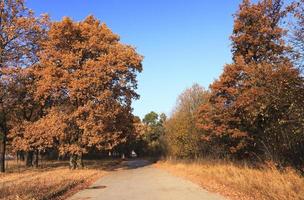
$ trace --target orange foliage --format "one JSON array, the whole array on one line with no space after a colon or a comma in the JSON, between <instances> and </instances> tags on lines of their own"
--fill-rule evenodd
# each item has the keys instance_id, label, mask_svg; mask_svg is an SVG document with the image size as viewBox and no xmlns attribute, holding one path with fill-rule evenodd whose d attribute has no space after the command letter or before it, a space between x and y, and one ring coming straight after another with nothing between
<instances>
[{"instance_id":1,"label":"orange foliage","mask_svg":"<svg viewBox=\"0 0 304 200\"><path fill-rule=\"evenodd\" d=\"M303 132L304 106L303 102L304 94L304 82L298 71L284 54L289 48L284 44L283 40L284 30L279 27L279 23L284 14L281 7L281 1L271 1L265 0L256 4L252 4L246 0L240 5L240 10L236 16L234 30L232 37L234 62L230 65L226 65L222 74L210 87L211 93L209 104L201 106L198 121L198 126L209 134L209 139L222 146L223 150L242 157L247 157L263 159L268 158L278 161L285 161L297 163L302 159L297 156L301 156L303 137Z\"/></svg>"},{"instance_id":2,"label":"orange foliage","mask_svg":"<svg viewBox=\"0 0 304 200\"><path fill-rule=\"evenodd\" d=\"M33 12L25 7L23 0L9 0L0 2L0 20L1 18L0 27L0 67L0 141L1 139L0 148L0 171L4 173L4 157L6 149L7 137L10 128L14 126L10 121L15 121L16 113L12 112L14 110L18 107L21 93L24 97L24 91L19 94L20 88L17 79L19 79L19 72L24 68L32 65L37 62L37 51L39 51L39 45L41 41L45 39L45 34L48 22L48 16L43 16L40 18L34 16Z\"/></svg>"},{"instance_id":3,"label":"orange foliage","mask_svg":"<svg viewBox=\"0 0 304 200\"><path fill-rule=\"evenodd\" d=\"M95 17L91 16L80 22L74 22L69 18L65 18L60 22L53 22L48 33L48 39L42 45L43 50L39 52L39 64L34 68L34 72L37 77L37 90L34 97L47 107L55 107L63 112L65 116L59 118L64 122L53 124L58 126L65 124L66 128L56 128L63 129L62 133L59 137L59 149L62 154L68 153L80 155L87 152L91 148L95 147L99 149L110 149L124 141L129 133L122 127L123 119L130 117L132 99L139 97L134 90L137 86L136 73L141 71L141 65L142 57L135 52L134 48L120 43L118 36L114 34L107 28L105 24L101 24Z\"/></svg>"}]
</instances>

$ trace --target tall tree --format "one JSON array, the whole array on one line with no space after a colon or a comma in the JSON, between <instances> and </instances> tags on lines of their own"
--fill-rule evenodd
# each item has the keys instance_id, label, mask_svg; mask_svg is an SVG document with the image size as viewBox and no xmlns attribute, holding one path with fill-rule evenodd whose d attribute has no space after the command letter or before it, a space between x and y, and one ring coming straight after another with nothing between
<instances>
[{"instance_id":1,"label":"tall tree","mask_svg":"<svg viewBox=\"0 0 304 200\"><path fill-rule=\"evenodd\" d=\"M10 118L9 114L13 104L14 98L7 96L11 94L8 90L11 80L14 79L14 72L11 76L11 68L26 67L31 65L37 61L36 53L39 49L39 43L43 37L43 34L47 20L47 16L40 18L35 18L33 12L25 7L23 0L5 0L0 2L0 89L1 87L0 96L0 132L1 136L0 155L0 171L4 173L5 151L8 130L9 132L8 122Z\"/></svg>"},{"instance_id":2,"label":"tall tree","mask_svg":"<svg viewBox=\"0 0 304 200\"><path fill-rule=\"evenodd\" d=\"M218 80L211 85L210 105L204 105L201 109L200 123L203 130L210 133L211 139L218 141L225 150L240 157L256 156L261 157L269 156L278 161L288 159L289 155L298 155L302 148L303 118L303 81L299 74L299 72L292 64L285 53L290 50L285 44L283 38L286 32L280 26L280 22L286 13L282 6L281 1L262 0L255 4L249 2L251 1L244 0L240 7L235 19L234 30L232 37L233 47L232 51L234 60L232 64L225 66L224 71ZM291 159L298 159L294 156Z\"/></svg>"},{"instance_id":3,"label":"tall tree","mask_svg":"<svg viewBox=\"0 0 304 200\"><path fill-rule=\"evenodd\" d=\"M93 16L89 16L85 20L78 22L74 22L69 18L65 18L61 21L52 23L48 35L48 40L42 44L43 50L39 52L39 65L35 69L35 73L38 78L37 85L36 98L40 99L44 102L63 111L68 117L64 123L67 127L59 138L60 141L59 148L61 154L69 154L71 159L71 168L77 167L77 160L81 160L83 154L91 148L95 147L101 149L110 149L126 139L128 133L122 128L119 118L122 116L130 116L132 99L139 98L135 91L137 85L136 74L142 70L141 62L142 58L131 46L125 45L119 42L119 37Z\"/></svg>"},{"instance_id":4,"label":"tall tree","mask_svg":"<svg viewBox=\"0 0 304 200\"><path fill-rule=\"evenodd\" d=\"M178 98L176 107L172 114L165 124L165 135L168 153L170 155L175 157L192 158L198 157L198 156L204 154L203 150L204 145L201 141L202 135L201 131L196 127L196 117L198 109L200 106L208 101L208 92L203 88L197 84L195 84L190 88L186 89Z\"/></svg>"},{"instance_id":5,"label":"tall tree","mask_svg":"<svg viewBox=\"0 0 304 200\"><path fill-rule=\"evenodd\" d=\"M151 112L145 115L142 121L147 125L155 125L159 122L158 121L159 116L156 112L152 111Z\"/></svg>"},{"instance_id":6,"label":"tall tree","mask_svg":"<svg viewBox=\"0 0 304 200\"><path fill-rule=\"evenodd\" d=\"M151 111L145 115L142 121L142 123L140 122L139 121L136 125L137 130L141 131L136 135L138 135L137 140L137 146L142 148L142 150L138 149L136 150L142 154L144 154L152 156L160 156L164 151L164 124L166 119L166 115L162 112L160 115L153 111Z\"/></svg>"},{"instance_id":7,"label":"tall tree","mask_svg":"<svg viewBox=\"0 0 304 200\"><path fill-rule=\"evenodd\" d=\"M295 62L302 71L304 67L304 0L300 0L295 4L294 15L295 21L294 26L292 31L290 40L292 45L294 49L294 54Z\"/></svg>"},{"instance_id":8,"label":"tall tree","mask_svg":"<svg viewBox=\"0 0 304 200\"><path fill-rule=\"evenodd\" d=\"M233 58L234 62L238 57L242 57L246 63L272 62L280 61L286 57L283 55L291 49L285 44L283 37L286 35L286 31L279 25L287 11L283 7L283 0L264 0L260 1L256 4L252 4L250 0L244 0L240 5L239 10L236 14L234 24L233 33L231 37Z\"/></svg>"},{"instance_id":9,"label":"tall tree","mask_svg":"<svg viewBox=\"0 0 304 200\"><path fill-rule=\"evenodd\" d=\"M29 148L29 145L25 145L26 140L23 140L23 144L19 143L18 146L15 140L23 134L23 133L27 126L31 126L33 122L34 122L43 116L41 112L42 107L39 102L35 100L34 96L35 88L35 78L31 72L31 67L23 68L16 69L11 71L10 75L15 77L10 80L10 98L13 99L13 105L10 110L10 122L9 120L10 128L8 138L12 140L12 150L19 151L21 150L26 152L26 163L29 167L32 165L33 151Z\"/></svg>"}]
</instances>

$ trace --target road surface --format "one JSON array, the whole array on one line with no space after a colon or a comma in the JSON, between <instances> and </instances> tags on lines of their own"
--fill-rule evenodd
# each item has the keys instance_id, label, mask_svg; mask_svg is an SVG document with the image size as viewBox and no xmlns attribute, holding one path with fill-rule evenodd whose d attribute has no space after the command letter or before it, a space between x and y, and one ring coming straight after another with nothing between
<instances>
[{"instance_id":1,"label":"road surface","mask_svg":"<svg viewBox=\"0 0 304 200\"><path fill-rule=\"evenodd\" d=\"M216 194L211 193L203 189L197 185L191 182L178 177L176 177L162 170L149 165L149 162L144 160L136 160L132 161L125 161L124 170L114 171L103 177L88 188L79 192L70 198L68 200L223 200L224 198Z\"/></svg>"}]
</instances>

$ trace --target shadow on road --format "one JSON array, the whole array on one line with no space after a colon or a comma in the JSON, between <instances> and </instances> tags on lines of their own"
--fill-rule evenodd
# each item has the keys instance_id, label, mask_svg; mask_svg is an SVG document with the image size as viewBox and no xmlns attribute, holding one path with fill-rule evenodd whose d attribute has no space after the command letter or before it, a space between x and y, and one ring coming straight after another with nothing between
<instances>
[{"instance_id":1,"label":"shadow on road","mask_svg":"<svg viewBox=\"0 0 304 200\"><path fill-rule=\"evenodd\" d=\"M104 189L108 186L100 185L102 186L93 186L86 188L89 189Z\"/></svg>"},{"instance_id":2,"label":"shadow on road","mask_svg":"<svg viewBox=\"0 0 304 200\"><path fill-rule=\"evenodd\" d=\"M124 161L122 164L125 168L130 169L134 169L147 166L152 164L152 162L147 160L132 160L128 161Z\"/></svg>"},{"instance_id":3,"label":"shadow on road","mask_svg":"<svg viewBox=\"0 0 304 200\"><path fill-rule=\"evenodd\" d=\"M109 171L125 170L129 170L143 167L148 166L154 163L153 162L153 161L142 159L137 159L135 160L128 160L122 161L118 164L106 167L106 168L103 169Z\"/></svg>"}]
</instances>

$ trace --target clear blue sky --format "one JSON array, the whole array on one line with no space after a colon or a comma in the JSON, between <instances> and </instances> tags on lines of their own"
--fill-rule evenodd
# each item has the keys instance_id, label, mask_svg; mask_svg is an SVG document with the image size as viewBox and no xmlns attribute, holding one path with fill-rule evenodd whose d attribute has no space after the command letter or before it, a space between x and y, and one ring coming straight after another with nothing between
<instances>
[{"instance_id":1,"label":"clear blue sky","mask_svg":"<svg viewBox=\"0 0 304 200\"><path fill-rule=\"evenodd\" d=\"M64 16L69 16L76 20L81 20L91 13L109 26L113 31L121 36L121 42L135 46L140 54L144 56L143 71L138 77L140 99L133 104L135 114L142 117L151 110L158 112L164 112L169 115L176 102L176 98L185 88L189 87L194 83L198 83L206 88L219 76L225 63L231 62L230 44L229 37L232 31L233 21L232 15L236 11L241 0L162 0L50 0L27 0L27 6L35 11L36 14L49 13L53 20L59 20Z\"/></svg>"}]
</instances>

